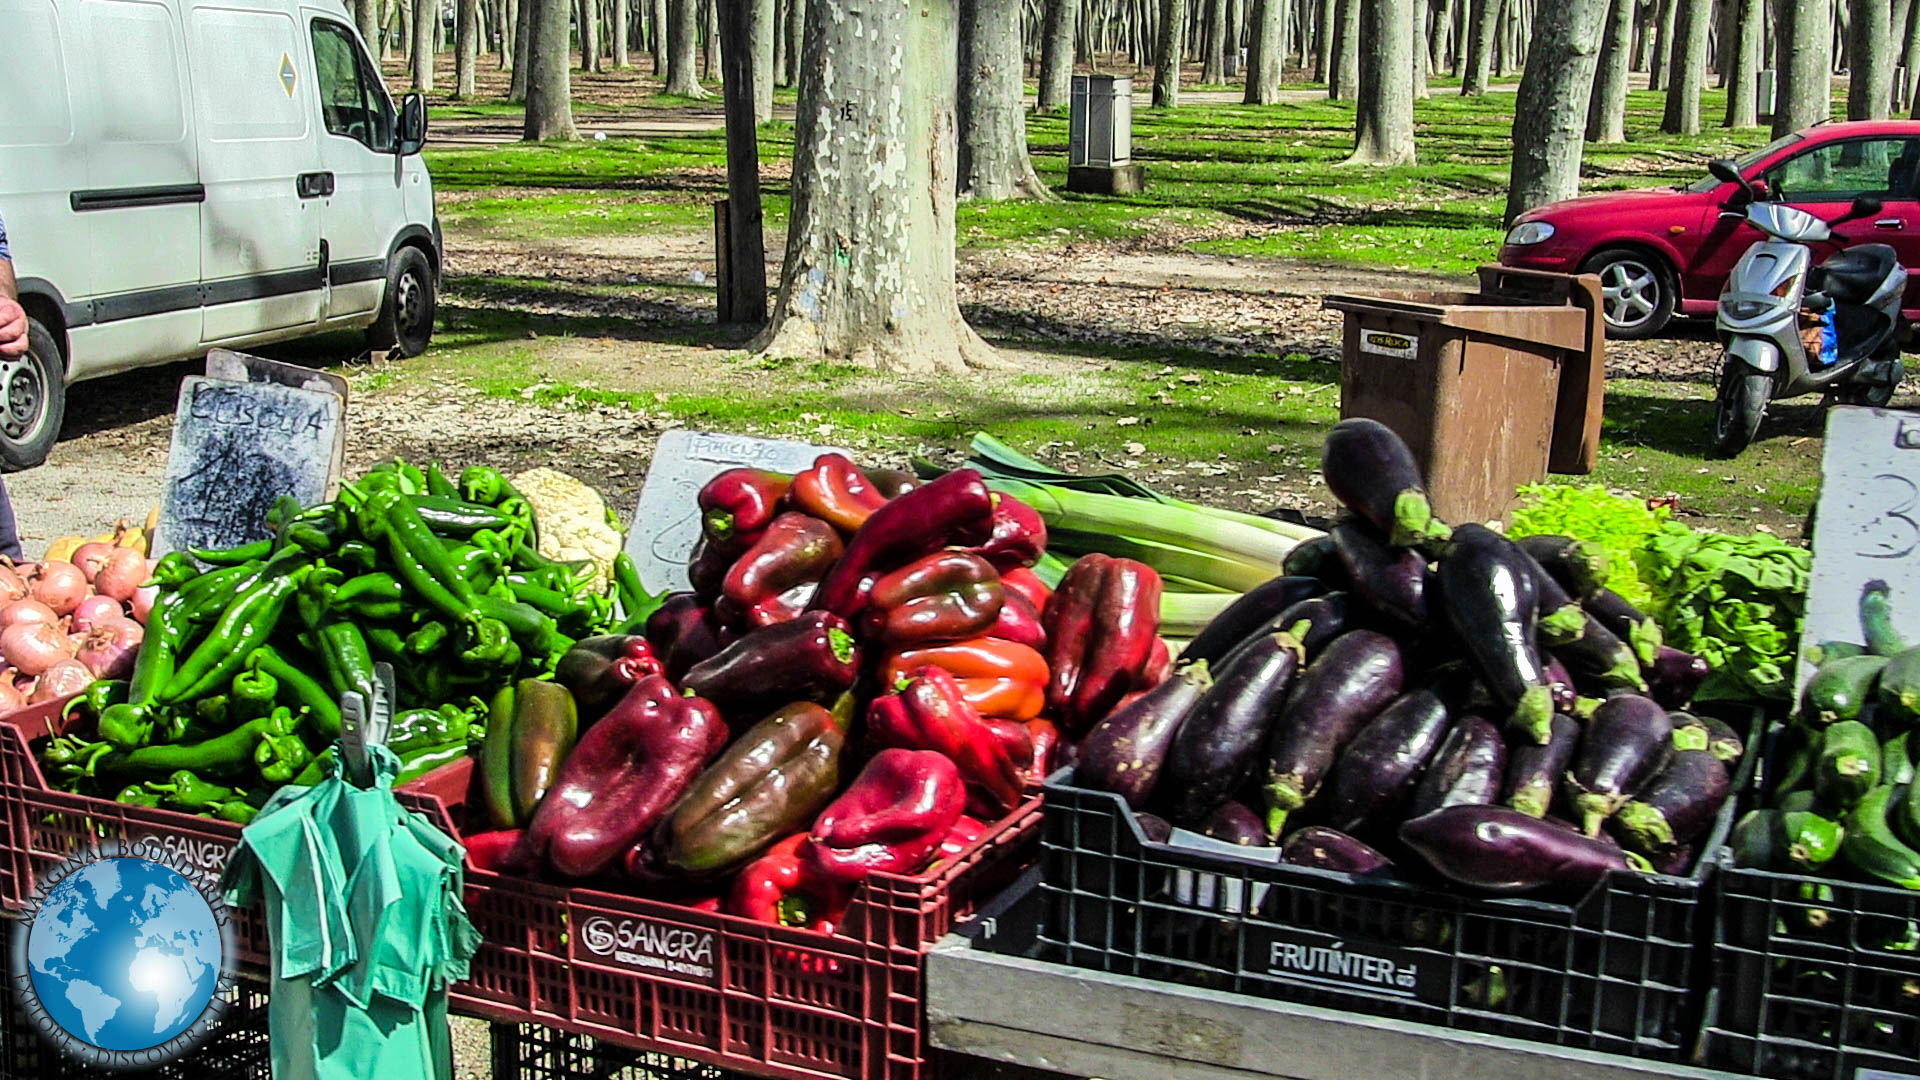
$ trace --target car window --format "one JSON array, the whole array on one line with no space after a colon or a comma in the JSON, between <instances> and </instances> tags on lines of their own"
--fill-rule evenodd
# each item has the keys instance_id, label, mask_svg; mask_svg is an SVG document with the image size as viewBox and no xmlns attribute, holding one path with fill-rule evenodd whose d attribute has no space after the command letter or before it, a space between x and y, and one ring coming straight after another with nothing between
<instances>
[{"instance_id":1,"label":"car window","mask_svg":"<svg viewBox=\"0 0 1920 1080\"><path fill-rule=\"evenodd\" d=\"M1804 140L1802 135L1791 133L1780 137L1761 147L1731 159L1734 165L1744 176L1747 169L1781 149ZM1703 193L1713 191L1723 182L1709 175L1684 188L1690 193Z\"/></svg>"},{"instance_id":2,"label":"car window","mask_svg":"<svg viewBox=\"0 0 1920 1080\"><path fill-rule=\"evenodd\" d=\"M1817 146L1790 158L1768 171L1765 178L1771 198L1789 202L1849 202L1859 196L1913 198L1915 166L1915 139L1871 138L1837 141Z\"/></svg>"},{"instance_id":3,"label":"car window","mask_svg":"<svg viewBox=\"0 0 1920 1080\"><path fill-rule=\"evenodd\" d=\"M323 120L328 133L355 139L374 150L384 152L392 149L394 120L391 104L375 71L345 26L324 19L312 22L312 37Z\"/></svg>"}]
</instances>

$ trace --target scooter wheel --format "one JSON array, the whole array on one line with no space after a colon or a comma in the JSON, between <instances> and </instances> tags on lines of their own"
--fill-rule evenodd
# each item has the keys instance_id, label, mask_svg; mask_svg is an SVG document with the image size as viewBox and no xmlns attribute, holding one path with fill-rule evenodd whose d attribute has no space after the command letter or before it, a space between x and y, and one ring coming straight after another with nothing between
<instances>
[{"instance_id":1,"label":"scooter wheel","mask_svg":"<svg viewBox=\"0 0 1920 1080\"><path fill-rule=\"evenodd\" d=\"M1736 456L1747 447L1756 435L1772 391L1772 378L1740 361L1728 358L1724 363L1716 406L1713 450L1717 456L1728 458Z\"/></svg>"}]
</instances>

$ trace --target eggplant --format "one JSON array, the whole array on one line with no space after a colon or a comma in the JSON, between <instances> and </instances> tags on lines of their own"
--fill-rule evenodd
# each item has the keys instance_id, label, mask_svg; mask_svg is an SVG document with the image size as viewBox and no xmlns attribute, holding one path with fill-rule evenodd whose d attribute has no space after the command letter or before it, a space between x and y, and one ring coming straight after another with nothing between
<instances>
[{"instance_id":1,"label":"eggplant","mask_svg":"<svg viewBox=\"0 0 1920 1080\"><path fill-rule=\"evenodd\" d=\"M1323 534L1296 544L1283 558L1281 566L1284 575L1297 576L1320 577L1330 569L1339 575L1338 560L1334 552L1331 537Z\"/></svg>"},{"instance_id":2,"label":"eggplant","mask_svg":"<svg viewBox=\"0 0 1920 1080\"><path fill-rule=\"evenodd\" d=\"M1311 826L1297 830L1286 837L1281 850L1281 861L1286 864L1330 870L1358 875L1391 869L1392 861L1366 844L1340 831L1320 826Z\"/></svg>"},{"instance_id":3,"label":"eggplant","mask_svg":"<svg viewBox=\"0 0 1920 1080\"><path fill-rule=\"evenodd\" d=\"M1505 721L1537 743L1547 743L1553 706L1543 664L1535 648L1536 600L1533 575L1527 555L1511 542L1483 526L1467 524L1454 531L1452 543L1438 563L1438 576L1449 622L1497 702L1506 713Z\"/></svg>"},{"instance_id":4,"label":"eggplant","mask_svg":"<svg viewBox=\"0 0 1920 1080\"><path fill-rule=\"evenodd\" d=\"M1540 646L1552 646L1566 643L1579 637L1585 622L1585 613L1579 604L1554 577L1521 547L1526 563L1533 577L1536 597L1537 629Z\"/></svg>"},{"instance_id":5,"label":"eggplant","mask_svg":"<svg viewBox=\"0 0 1920 1080\"><path fill-rule=\"evenodd\" d=\"M1736 765L1745 754L1745 744L1743 739L1728 723L1711 716L1699 717L1709 736L1706 748L1725 763L1730 766Z\"/></svg>"},{"instance_id":6,"label":"eggplant","mask_svg":"<svg viewBox=\"0 0 1920 1080\"><path fill-rule=\"evenodd\" d=\"M1581 725L1569 716L1557 712L1551 720L1550 739L1545 746L1524 741L1510 748L1504 779L1501 802L1533 817L1545 817L1561 779L1571 762L1581 737Z\"/></svg>"},{"instance_id":7,"label":"eggplant","mask_svg":"<svg viewBox=\"0 0 1920 1080\"><path fill-rule=\"evenodd\" d=\"M1622 845L1657 860L1700 837L1711 825L1731 792L1731 781L1724 763L1707 749L1676 751L1653 781L1610 819L1609 826Z\"/></svg>"},{"instance_id":8,"label":"eggplant","mask_svg":"<svg viewBox=\"0 0 1920 1080\"><path fill-rule=\"evenodd\" d=\"M1550 889L1568 893L1584 893L1612 871L1634 869L1646 872L1652 868L1644 860L1605 840L1588 837L1504 806L1454 806L1402 823L1399 838L1445 879L1487 893L1509 895Z\"/></svg>"},{"instance_id":9,"label":"eggplant","mask_svg":"<svg viewBox=\"0 0 1920 1080\"><path fill-rule=\"evenodd\" d=\"M1663 770L1673 752L1673 726L1667 712L1649 698L1633 694L1619 694L1602 702L1588 722L1578 752L1564 782L1565 793L1581 817L1582 828L1587 837L1597 836L1603 824Z\"/></svg>"},{"instance_id":10,"label":"eggplant","mask_svg":"<svg viewBox=\"0 0 1920 1080\"><path fill-rule=\"evenodd\" d=\"M1389 548L1376 540L1355 523L1347 522L1335 526L1331 533L1337 553L1352 583L1352 591L1371 608L1404 630L1424 625L1427 617L1425 587L1427 574L1425 558L1411 548Z\"/></svg>"},{"instance_id":11,"label":"eggplant","mask_svg":"<svg viewBox=\"0 0 1920 1080\"><path fill-rule=\"evenodd\" d=\"M1644 670L1650 694L1656 702L1669 709L1684 708L1713 669L1705 658L1663 644L1659 647L1654 661Z\"/></svg>"},{"instance_id":12,"label":"eggplant","mask_svg":"<svg viewBox=\"0 0 1920 1080\"><path fill-rule=\"evenodd\" d=\"M1134 816L1148 840L1158 843L1165 843L1170 840L1173 828L1165 819L1150 813L1136 812Z\"/></svg>"},{"instance_id":13,"label":"eggplant","mask_svg":"<svg viewBox=\"0 0 1920 1080\"><path fill-rule=\"evenodd\" d=\"M1167 808L1172 821L1181 824L1199 824L1248 779L1288 690L1303 663L1304 651L1291 635L1281 632L1259 637L1237 648L1213 673L1213 684L1179 726L1167 755L1159 803Z\"/></svg>"},{"instance_id":14,"label":"eggplant","mask_svg":"<svg viewBox=\"0 0 1920 1080\"><path fill-rule=\"evenodd\" d=\"M1506 747L1499 726L1481 716L1466 714L1457 719L1414 792L1408 815L1416 818L1450 806L1492 804L1500 798L1507 757Z\"/></svg>"},{"instance_id":15,"label":"eggplant","mask_svg":"<svg viewBox=\"0 0 1920 1080\"><path fill-rule=\"evenodd\" d=\"M1287 631L1300 642L1309 660L1317 656L1326 645L1351 629L1357 628L1353 618L1353 605L1349 594L1343 591L1334 591L1296 603L1271 620L1266 628L1268 632Z\"/></svg>"},{"instance_id":16,"label":"eggplant","mask_svg":"<svg viewBox=\"0 0 1920 1080\"><path fill-rule=\"evenodd\" d=\"M1676 750L1697 750L1706 749L1711 739L1711 735L1703 719L1692 713L1682 710L1671 710L1669 714L1669 719L1673 726L1673 741Z\"/></svg>"},{"instance_id":17,"label":"eggplant","mask_svg":"<svg viewBox=\"0 0 1920 1080\"><path fill-rule=\"evenodd\" d=\"M1516 543L1561 585L1573 598L1583 601L1605 586L1609 576L1610 558L1604 548L1562 535L1540 535L1517 538Z\"/></svg>"},{"instance_id":18,"label":"eggplant","mask_svg":"<svg viewBox=\"0 0 1920 1080\"><path fill-rule=\"evenodd\" d=\"M1546 677L1555 710L1561 712L1568 712L1572 710L1578 697L1571 674L1558 659L1549 655L1545 668Z\"/></svg>"},{"instance_id":19,"label":"eggplant","mask_svg":"<svg viewBox=\"0 0 1920 1080\"><path fill-rule=\"evenodd\" d=\"M1608 630L1631 646L1635 655L1642 664L1650 665L1658 662L1659 650L1665 641L1658 623L1636 608L1617 593L1609 589L1601 588L1582 600L1583 606L1601 622Z\"/></svg>"},{"instance_id":20,"label":"eggplant","mask_svg":"<svg viewBox=\"0 0 1920 1080\"><path fill-rule=\"evenodd\" d=\"M1643 693L1647 691L1640 663L1632 649L1590 613L1582 613L1583 632L1575 638L1554 647L1551 652L1574 677L1576 686L1587 691L1631 690Z\"/></svg>"},{"instance_id":21,"label":"eggplant","mask_svg":"<svg viewBox=\"0 0 1920 1080\"><path fill-rule=\"evenodd\" d=\"M1400 693L1405 671L1399 648L1390 637L1371 631L1357 629L1335 640L1305 670L1272 728L1267 749L1267 770L1263 793L1270 835L1279 836L1289 813L1302 807L1316 794L1340 751L1360 729Z\"/></svg>"},{"instance_id":22,"label":"eggplant","mask_svg":"<svg viewBox=\"0 0 1920 1080\"><path fill-rule=\"evenodd\" d=\"M1208 622L1191 640L1181 654L1181 659L1214 663L1225 657L1234 648L1257 633L1278 614L1301 601L1320 594L1326 588L1317 578L1304 576L1284 576L1274 578L1243 594Z\"/></svg>"},{"instance_id":23,"label":"eggplant","mask_svg":"<svg viewBox=\"0 0 1920 1080\"><path fill-rule=\"evenodd\" d=\"M1322 470L1329 492L1397 548L1446 540L1450 530L1433 515L1417 462L1403 440L1384 424L1370 418L1356 417L1341 421L1330 430L1324 442Z\"/></svg>"},{"instance_id":24,"label":"eggplant","mask_svg":"<svg viewBox=\"0 0 1920 1080\"><path fill-rule=\"evenodd\" d=\"M1119 794L1135 810L1148 804L1179 728L1212 684L1208 663L1184 663L1164 681L1109 714L1081 740L1075 777L1086 786Z\"/></svg>"},{"instance_id":25,"label":"eggplant","mask_svg":"<svg viewBox=\"0 0 1920 1080\"><path fill-rule=\"evenodd\" d=\"M1242 846L1267 847L1271 845L1259 816L1245 804L1235 800L1228 800L1215 809L1208 817L1201 831L1208 837Z\"/></svg>"},{"instance_id":26,"label":"eggplant","mask_svg":"<svg viewBox=\"0 0 1920 1080\"><path fill-rule=\"evenodd\" d=\"M1358 731L1339 758L1328 781L1327 819L1349 834L1397 808L1409 794L1450 729L1450 711L1440 695L1427 687L1405 692Z\"/></svg>"}]
</instances>

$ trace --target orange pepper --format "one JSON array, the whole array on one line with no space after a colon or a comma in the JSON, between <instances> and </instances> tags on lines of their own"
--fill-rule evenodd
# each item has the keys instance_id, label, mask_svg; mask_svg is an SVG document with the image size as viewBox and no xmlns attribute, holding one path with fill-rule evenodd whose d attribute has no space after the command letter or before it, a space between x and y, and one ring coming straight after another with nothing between
<instances>
[{"instance_id":1,"label":"orange pepper","mask_svg":"<svg viewBox=\"0 0 1920 1080\"><path fill-rule=\"evenodd\" d=\"M964 697L980 715L1023 721L1037 717L1044 709L1049 672L1044 657L1034 649L1018 643L990 637L978 637L957 642L896 651L887 654L883 663L884 684L891 688L916 669L931 665L943 668L956 680Z\"/></svg>"}]
</instances>

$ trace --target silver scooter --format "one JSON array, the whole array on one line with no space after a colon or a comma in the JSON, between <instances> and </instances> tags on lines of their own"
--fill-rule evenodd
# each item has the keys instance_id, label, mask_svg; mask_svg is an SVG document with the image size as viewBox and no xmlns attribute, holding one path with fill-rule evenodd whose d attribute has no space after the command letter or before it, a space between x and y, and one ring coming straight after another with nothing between
<instances>
[{"instance_id":1,"label":"silver scooter","mask_svg":"<svg viewBox=\"0 0 1920 1080\"><path fill-rule=\"evenodd\" d=\"M1909 279L1893 248L1884 244L1860 244L1840 250L1815 267L1811 244L1842 244L1830 226L1880 213L1881 201L1862 195L1832 224L1798 208L1757 198L1731 162L1714 161L1708 171L1738 188L1721 217L1742 217L1769 238L1752 244L1732 270L1718 305L1716 328L1725 352L1715 414L1714 451L1723 458L1738 455L1754 438L1770 400L1823 391L1840 403L1885 406L1904 375L1899 346L1903 329L1901 303ZM1802 310L1819 317L1830 311L1839 349L1831 363L1809 354L1802 337Z\"/></svg>"}]
</instances>

